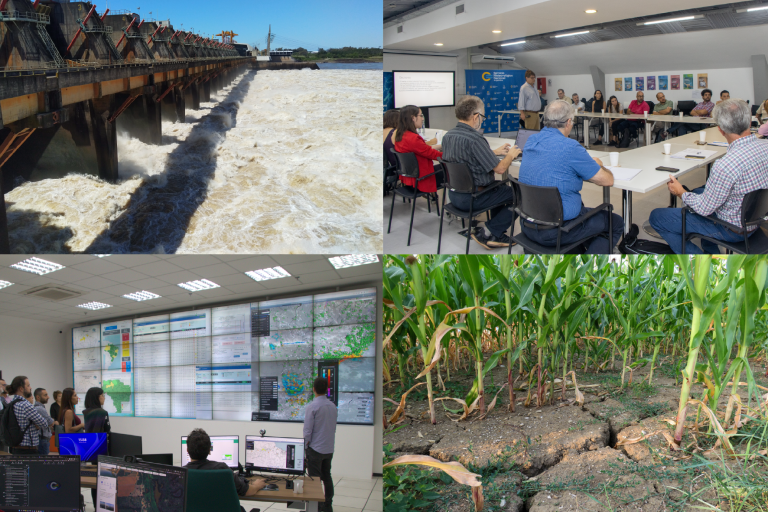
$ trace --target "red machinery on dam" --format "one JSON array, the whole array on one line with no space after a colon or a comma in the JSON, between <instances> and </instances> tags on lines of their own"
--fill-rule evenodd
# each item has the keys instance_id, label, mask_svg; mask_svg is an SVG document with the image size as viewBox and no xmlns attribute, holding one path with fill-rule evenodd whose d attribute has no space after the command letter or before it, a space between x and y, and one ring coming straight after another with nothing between
<instances>
[{"instance_id":1,"label":"red machinery on dam","mask_svg":"<svg viewBox=\"0 0 768 512\"><path fill-rule=\"evenodd\" d=\"M201 101L210 101L210 95L229 84L240 74L246 72L252 58L239 56L233 46L174 28L169 24L143 19L130 12L97 12L97 6L89 2L63 2L39 0L0 0L0 163L0 179L4 195L19 181L27 180L58 130L66 130L80 150L96 153L94 174L113 183L118 178L117 123L119 118L121 129L149 144L162 144L161 122L163 118L185 123L185 108L199 109ZM9 252L4 203L0 209L0 254Z\"/></svg>"}]
</instances>

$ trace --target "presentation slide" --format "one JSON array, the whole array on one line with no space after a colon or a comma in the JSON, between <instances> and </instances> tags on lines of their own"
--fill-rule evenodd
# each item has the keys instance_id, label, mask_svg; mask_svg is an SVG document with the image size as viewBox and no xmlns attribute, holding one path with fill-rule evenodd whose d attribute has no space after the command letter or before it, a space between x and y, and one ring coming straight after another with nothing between
<instances>
[{"instance_id":1,"label":"presentation slide","mask_svg":"<svg viewBox=\"0 0 768 512\"><path fill-rule=\"evenodd\" d=\"M90 348L94 347L99 348L101 344L101 334L100 325L93 325L91 326L73 328L73 349Z\"/></svg>"},{"instance_id":2,"label":"presentation slide","mask_svg":"<svg viewBox=\"0 0 768 512\"><path fill-rule=\"evenodd\" d=\"M305 406L313 399L312 383L320 364L332 371L334 390L329 397L337 403L345 423L372 424L372 418L365 414L366 398L373 395L375 380L376 330L376 289L362 289L180 312L73 328L73 385L82 397L93 386L103 387L106 396L105 407L112 415L127 416L252 421L303 422Z\"/></svg>"},{"instance_id":3,"label":"presentation slide","mask_svg":"<svg viewBox=\"0 0 768 512\"><path fill-rule=\"evenodd\" d=\"M455 72L394 71L394 96L395 108L400 108L410 105L417 105L422 107L455 106Z\"/></svg>"},{"instance_id":4,"label":"presentation slide","mask_svg":"<svg viewBox=\"0 0 768 512\"><path fill-rule=\"evenodd\" d=\"M134 319L134 328L133 333L134 343L139 343L149 341L169 340L170 334L170 330L169 315L160 315L156 316Z\"/></svg>"},{"instance_id":5,"label":"presentation slide","mask_svg":"<svg viewBox=\"0 0 768 512\"><path fill-rule=\"evenodd\" d=\"M212 309L212 333L214 336L218 335L238 333L251 333L251 304L242 304L240 305L221 307Z\"/></svg>"},{"instance_id":6,"label":"presentation slide","mask_svg":"<svg viewBox=\"0 0 768 512\"><path fill-rule=\"evenodd\" d=\"M210 309L204 309L202 310L174 313L170 315L170 327L171 339L175 339L201 337L211 336L211 326Z\"/></svg>"}]
</instances>

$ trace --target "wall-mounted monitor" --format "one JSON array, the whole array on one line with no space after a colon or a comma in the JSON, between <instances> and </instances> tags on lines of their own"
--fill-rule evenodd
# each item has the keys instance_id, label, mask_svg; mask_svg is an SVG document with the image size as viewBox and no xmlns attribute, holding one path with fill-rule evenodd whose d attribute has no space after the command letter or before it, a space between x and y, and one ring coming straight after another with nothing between
<instances>
[{"instance_id":1,"label":"wall-mounted monitor","mask_svg":"<svg viewBox=\"0 0 768 512\"><path fill-rule=\"evenodd\" d=\"M455 71L402 71L394 70L394 108L401 108L407 105L415 105L422 108L431 107L455 107Z\"/></svg>"}]
</instances>

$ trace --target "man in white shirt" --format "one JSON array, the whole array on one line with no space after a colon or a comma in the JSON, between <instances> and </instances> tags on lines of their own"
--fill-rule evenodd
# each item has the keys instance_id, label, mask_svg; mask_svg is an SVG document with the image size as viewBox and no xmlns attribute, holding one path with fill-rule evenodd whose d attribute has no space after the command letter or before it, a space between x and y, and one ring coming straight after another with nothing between
<instances>
[{"instance_id":1,"label":"man in white shirt","mask_svg":"<svg viewBox=\"0 0 768 512\"><path fill-rule=\"evenodd\" d=\"M520 117L520 122L526 129L533 130L540 130L540 125L539 112L541 109L541 101L539 93L534 85L536 78L535 72L527 70L525 76L526 82L521 88L519 94L518 108L521 112Z\"/></svg>"}]
</instances>

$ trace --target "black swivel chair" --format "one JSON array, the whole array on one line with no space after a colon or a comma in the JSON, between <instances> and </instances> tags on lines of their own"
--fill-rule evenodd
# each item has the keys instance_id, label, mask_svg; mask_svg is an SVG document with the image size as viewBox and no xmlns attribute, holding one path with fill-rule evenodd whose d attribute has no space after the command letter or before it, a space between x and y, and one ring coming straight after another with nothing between
<instances>
[{"instance_id":1,"label":"black swivel chair","mask_svg":"<svg viewBox=\"0 0 768 512\"><path fill-rule=\"evenodd\" d=\"M681 111L685 116L689 116L691 111L694 109L697 103L693 101L687 100L689 101L678 101L676 112L678 115Z\"/></svg>"},{"instance_id":2,"label":"black swivel chair","mask_svg":"<svg viewBox=\"0 0 768 512\"><path fill-rule=\"evenodd\" d=\"M395 198L399 195L410 200L412 204L412 209L410 221L407 246L411 245L410 244L416 200L420 197L427 197L428 210L431 214L430 198L432 193L424 192L418 190L418 184L425 179L431 176L435 176L443 173L443 168L437 169L433 172L421 177L419 175L419 170L418 161L414 153L401 153L394 151L397 161L397 173L399 176L412 178L416 180L416 186L412 187L403 184L394 188L393 193L393 197L388 229L390 234ZM440 215L439 205L436 204L437 214Z\"/></svg>"},{"instance_id":3,"label":"black swivel chair","mask_svg":"<svg viewBox=\"0 0 768 512\"><path fill-rule=\"evenodd\" d=\"M684 254L687 241L698 238L709 241L725 248L730 252L742 254L768 254L768 237L760 227L768 218L768 189L760 189L746 194L743 199L741 213L741 224L746 228L742 228L719 219L715 214L705 217L719 225L724 226L738 233L743 234L744 242L726 242L696 233L686 234L686 213L694 211L685 205L682 210L682 234L683 244L682 249ZM757 232L748 237L748 227L758 226Z\"/></svg>"},{"instance_id":4,"label":"black swivel chair","mask_svg":"<svg viewBox=\"0 0 768 512\"><path fill-rule=\"evenodd\" d=\"M397 171L396 170L396 166L391 164L387 158L384 158L383 163L383 187L385 196L394 189L397 183L398 179Z\"/></svg>"},{"instance_id":5,"label":"black swivel chair","mask_svg":"<svg viewBox=\"0 0 768 512\"><path fill-rule=\"evenodd\" d=\"M757 113L760 108L761 104L754 104L756 105L751 105L751 114L753 117L757 115ZM759 123L756 121L751 121L751 126L755 127L759 127Z\"/></svg>"},{"instance_id":6,"label":"black swivel chair","mask_svg":"<svg viewBox=\"0 0 768 512\"><path fill-rule=\"evenodd\" d=\"M601 234L592 235L563 247L560 242L562 233L568 233L580 224L603 211L612 212L613 206L609 203L604 203L585 214L567 222L563 220L563 213L561 196L557 187L543 187L524 184L513 178L510 178L516 193L517 203L514 212L520 217L521 233L510 238L522 246L527 254L547 254L553 252L553 248L549 246L543 246L529 239L522 231L522 223L534 224L540 229L558 229L557 240L553 253L566 254ZM612 238L613 230L612 216L609 216L609 246L611 251L615 243Z\"/></svg>"},{"instance_id":7,"label":"black swivel chair","mask_svg":"<svg viewBox=\"0 0 768 512\"><path fill-rule=\"evenodd\" d=\"M507 203L496 204L482 209L474 210L474 203L476 199L508 182L508 180L500 180L496 181L481 191L477 191L471 172L466 164L447 162L439 160L444 167L446 179L446 185L443 189L443 211L441 215L441 219L438 242L437 254L440 254L441 240L445 210L457 217L462 219L462 227L464 227L464 219L468 220L470 225L467 237L466 254L468 254L471 235L473 217L478 216L500 206L514 206L514 199ZM450 203L446 203L446 188L454 192L471 194L470 207L469 211L459 209ZM513 215L512 226L514 226L515 219Z\"/></svg>"}]
</instances>

